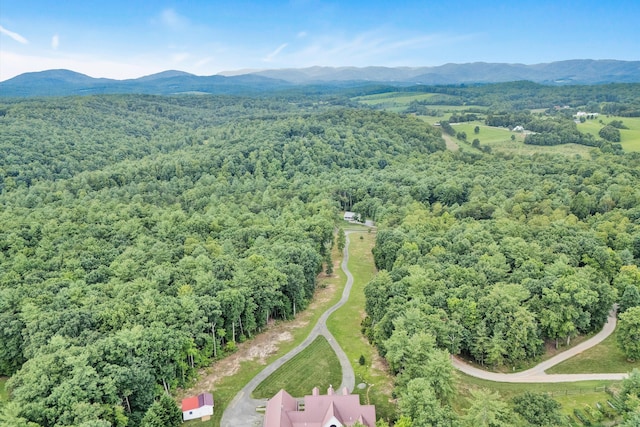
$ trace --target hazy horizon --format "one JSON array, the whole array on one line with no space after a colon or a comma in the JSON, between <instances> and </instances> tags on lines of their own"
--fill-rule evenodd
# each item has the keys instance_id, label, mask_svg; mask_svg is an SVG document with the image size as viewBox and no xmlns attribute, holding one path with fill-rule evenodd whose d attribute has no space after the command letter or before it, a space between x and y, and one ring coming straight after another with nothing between
<instances>
[{"instance_id":1,"label":"hazy horizon","mask_svg":"<svg viewBox=\"0 0 640 427\"><path fill-rule=\"evenodd\" d=\"M577 59L638 60L637 42L640 32L635 21L640 14L640 5L635 2L602 3L591 0L558 4L551 1L529 1L506 5L495 2L475 2L464 0L453 6L443 3L428 5L413 0L402 3L353 1L347 4L310 0L296 0L266 3L253 1L232 4L199 0L185 4L147 1L128 2L120 0L97 4L71 0L62 7L50 0L4 3L0 15L0 82L23 73L55 69L68 69L91 76L118 79L136 78L168 70L178 70L201 76L241 70L353 66L414 67L477 62L535 64Z\"/></svg>"}]
</instances>

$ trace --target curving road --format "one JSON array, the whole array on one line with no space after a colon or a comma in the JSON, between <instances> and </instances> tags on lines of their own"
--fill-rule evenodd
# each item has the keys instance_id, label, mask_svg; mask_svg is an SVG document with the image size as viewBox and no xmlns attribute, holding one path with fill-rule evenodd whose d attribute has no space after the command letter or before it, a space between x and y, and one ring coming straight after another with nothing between
<instances>
[{"instance_id":1,"label":"curving road","mask_svg":"<svg viewBox=\"0 0 640 427\"><path fill-rule=\"evenodd\" d=\"M521 372L509 374L489 372L475 367L452 355L452 365L463 373L486 380L499 382L518 383L549 383L570 382L594 380L622 380L628 376L624 373L596 374L546 374L546 370L600 343L614 331L616 326L616 308L614 307L609 314L608 320L601 331L593 337L572 348L565 351L527 370Z\"/></svg>"},{"instance_id":2,"label":"curving road","mask_svg":"<svg viewBox=\"0 0 640 427\"><path fill-rule=\"evenodd\" d=\"M353 277L348 268L349 255L348 250L350 241L348 235L352 232L346 231L346 239L341 266L347 277L347 281L341 298L336 304L323 313L310 333L305 340L289 352L266 367L248 383L234 398L224 412L221 421L221 427L257 427L262 425L263 415L256 412L256 407L266 404L266 399L252 399L251 394L260 383L284 364L307 347L319 336L324 336L332 347L340 362L342 370L342 383L337 391L345 387L351 392L355 385L355 375L348 358L326 326L326 322L329 316L347 302L353 283Z\"/></svg>"}]
</instances>

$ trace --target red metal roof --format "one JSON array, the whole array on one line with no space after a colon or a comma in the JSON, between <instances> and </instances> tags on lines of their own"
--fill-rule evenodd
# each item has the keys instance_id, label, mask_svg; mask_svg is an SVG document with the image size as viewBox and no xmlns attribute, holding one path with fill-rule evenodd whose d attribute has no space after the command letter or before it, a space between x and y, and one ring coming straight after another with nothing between
<instances>
[{"instance_id":1,"label":"red metal roof","mask_svg":"<svg viewBox=\"0 0 640 427\"><path fill-rule=\"evenodd\" d=\"M198 396L193 396L195 397L191 397L183 399L181 404L183 412L195 409L199 407Z\"/></svg>"}]
</instances>

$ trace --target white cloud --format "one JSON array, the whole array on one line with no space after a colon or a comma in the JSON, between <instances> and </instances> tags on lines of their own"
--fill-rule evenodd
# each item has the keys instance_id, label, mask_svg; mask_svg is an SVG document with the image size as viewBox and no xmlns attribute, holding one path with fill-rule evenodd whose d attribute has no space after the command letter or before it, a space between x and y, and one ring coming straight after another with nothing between
<instances>
[{"instance_id":1,"label":"white cloud","mask_svg":"<svg viewBox=\"0 0 640 427\"><path fill-rule=\"evenodd\" d=\"M160 18L161 21L164 25L173 30L179 30L184 28L189 25L189 20L185 17L179 14L174 10L169 8L162 11Z\"/></svg>"},{"instance_id":2,"label":"white cloud","mask_svg":"<svg viewBox=\"0 0 640 427\"><path fill-rule=\"evenodd\" d=\"M304 38L309 34L305 31L300 31L297 35L298 38Z\"/></svg>"},{"instance_id":3,"label":"white cloud","mask_svg":"<svg viewBox=\"0 0 640 427\"><path fill-rule=\"evenodd\" d=\"M21 35L12 31L9 30L1 26L0 27L0 33L8 36L14 40L22 44L27 44L29 43L27 39Z\"/></svg>"},{"instance_id":4,"label":"white cloud","mask_svg":"<svg viewBox=\"0 0 640 427\"><path fill-rule=\"evenodd\" d=\"M263 60L265 62L272 62L276 56L280 54L280 52L288 46L288 43L283 43L277 48L266 56Z\"/></svg>"},{"instance_id":5,"label":"white cloud","mask_svg":"<svg viewBox=\"0 0 640 427\"><path fill-rule=\"evenodd\" d=\"M182 62L189 58L190 56L190 54L186 52L182 52L180 53L176 53L172 55L171 56L172 61L175 62Z\"/></svg>"},{"instance_id":6,"label":"white cloud","mask_svg":"<svg viewBox=\"0 0 640 427\"><path fill-rule=\"evenodd\" d=\"M59 36L58 34L54 34L51 41L51 47L55 50L57 50L59 46Z\"/></svg>"}]
</instances>

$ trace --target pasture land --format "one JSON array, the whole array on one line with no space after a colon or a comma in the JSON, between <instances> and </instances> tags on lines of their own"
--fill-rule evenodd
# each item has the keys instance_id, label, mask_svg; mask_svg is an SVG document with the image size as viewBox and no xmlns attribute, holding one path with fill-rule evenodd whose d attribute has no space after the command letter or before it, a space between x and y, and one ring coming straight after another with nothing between
<instances>
[{"instance_id":1,"label":"pasture land","mask_svg":"<svg viewBox=\"0 0 640 427\"><path fill-rule=\"evenodd\" d=\"M631 152L631 151L640 152L640 117L633 117L599 116L598 119L592 120L588 120L583 123L577 123L578 129L582 132L591 134L598 138L599 138L598 133L603 126L614 120L619 120L630 129L620 129L621 139L621 144L624 151Z\"/></svg>"},{"instance_id":2,"label":"pasture land","mask_svg":"<svg viewBox=\"0 0 640 427\"><path fill-rule=\"evenodd\" d=\"M551 153L562 154L570 156L578 155L589 158L591 150L595 148L576 144L565 144L554 146L544 146L528 145L524 144L525 133L513 132L506 128L486 126L482 121L474 121L455 124L452 125L456 132L464 132L468 135L466 142L462 142L455 140L465 149L477 150L471 146L472 141L476 138L480 140L480 146L486 145L491 147L493 152L500 152L509 154L528 155L547 153ZM478 134L474 134L474 128L479 125L480 131ZM515 140L511 141L511 135L515 135Z\"/></svg>"},{"instance_id":3,"label":"pasture land","mask_svg":"<svg viewBox=\"0 0 640 427\"><path fill-rule=\"evenodd\" d=\"M337 389L342 380L342 373L340 363L335 353L324 336L319 336L305 349L282 366L262 382L253 392L253 398L272 398L279 390L283 389L296 398L311 394L313 388L317 386L324 394L330 385L334 385Z\"/></svg>"},{"instance_id":4,"label":"pasture land","mask_svg":"<svg viewBox=\"0 0 640 427\"><path fill-rule=\"evenodd\" d=\"M616 331L599 344L545 371L550 374L568 374L591 373L619 373L630 372L635 368L640 368L640 361L634 362L628 362L622 351L618 347L616 343Z\"/></svg>"}]
</instances>

